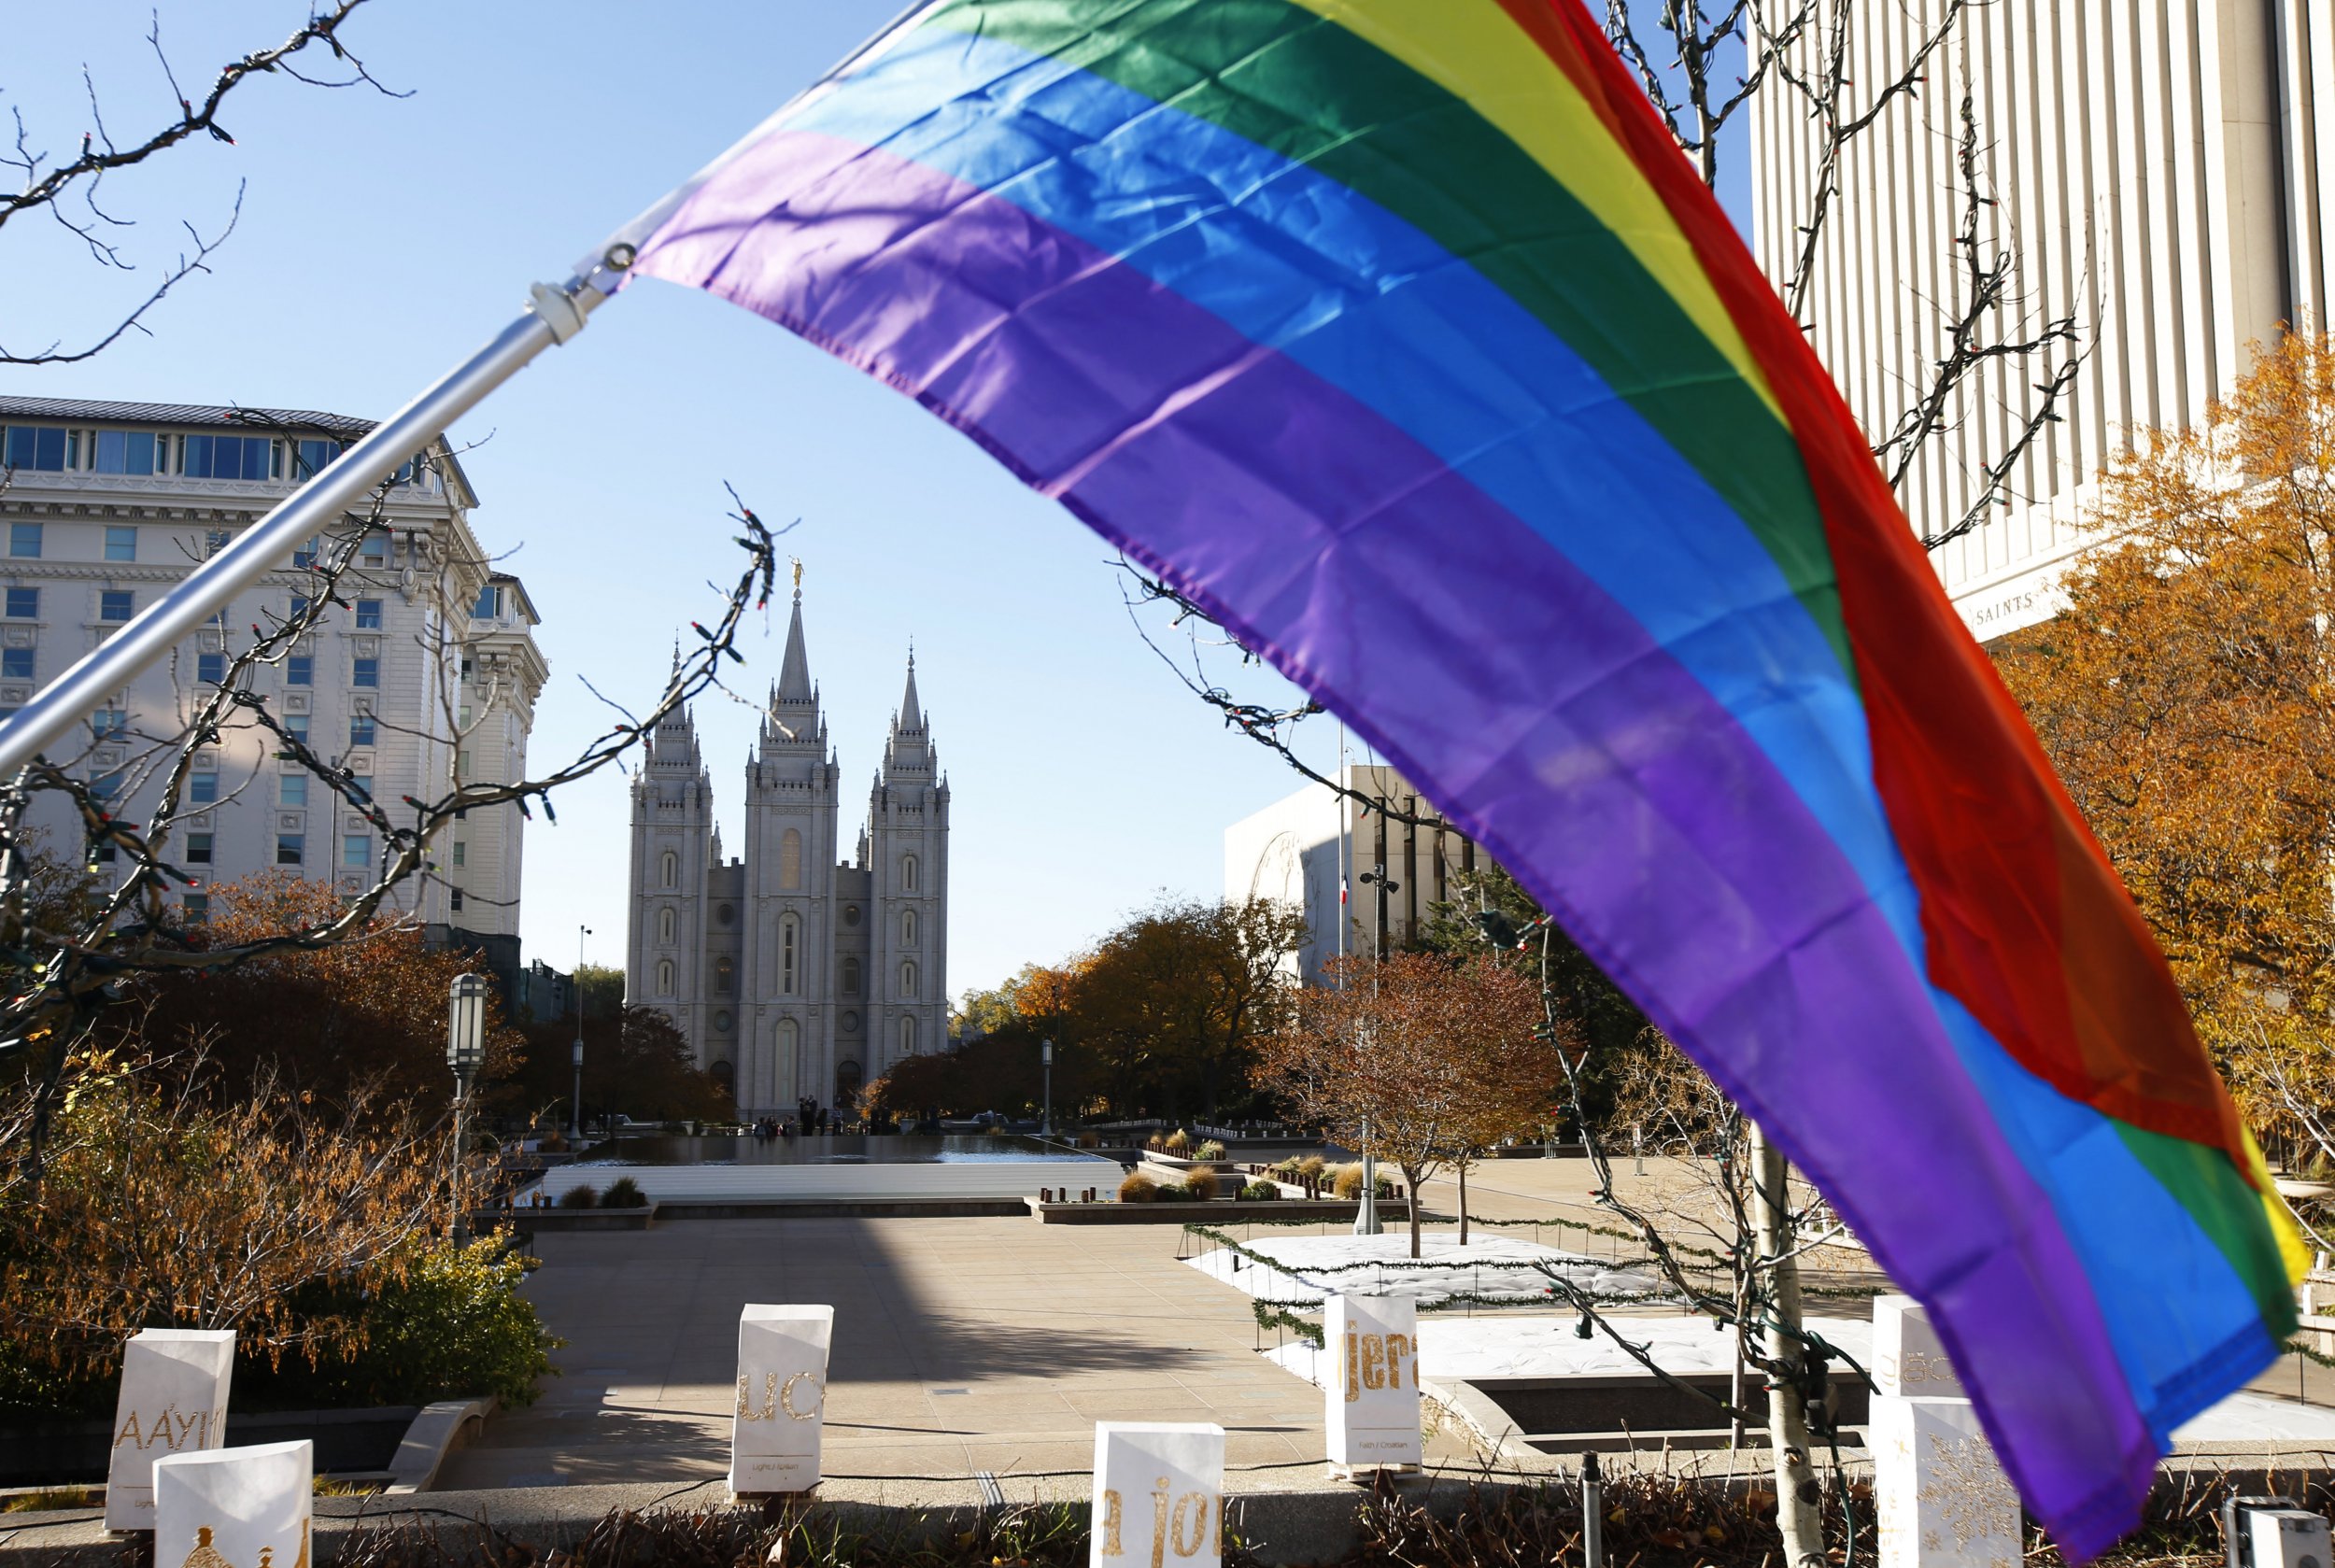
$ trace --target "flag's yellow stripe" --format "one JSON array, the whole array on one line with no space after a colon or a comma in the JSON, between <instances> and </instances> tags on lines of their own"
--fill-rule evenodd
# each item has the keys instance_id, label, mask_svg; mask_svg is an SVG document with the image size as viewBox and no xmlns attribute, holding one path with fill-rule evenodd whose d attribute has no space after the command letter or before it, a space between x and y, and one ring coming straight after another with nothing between
<instances>
[{"instance_id":1,"label":"flag's yellow stripe","mask_svg":"<svg viewBox=\"0 0 2335 1568\"><path fill-rule=\"evenodd\" d=\"M1574 83L1493 0L1289 0L1356 35L1473 107L1567 190L1619 238L1781 421L1782 415L1760 369L1677 221Z\"/></svg>"}]
</instances>

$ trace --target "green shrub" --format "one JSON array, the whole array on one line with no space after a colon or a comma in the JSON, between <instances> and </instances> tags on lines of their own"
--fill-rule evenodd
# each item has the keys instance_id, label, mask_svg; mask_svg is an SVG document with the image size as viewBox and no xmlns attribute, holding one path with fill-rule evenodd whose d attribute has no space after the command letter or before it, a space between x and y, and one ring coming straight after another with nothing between
<instances>
[{"instance_id":1,"label":"green shrub","mask_svg":"<svg viewBox=\"0 0 2335 1568\"><path fill-rule=\"evenodd\" d=\"M1129 1173L1119 1186L1118 1198L1122 1203L1148 1203L1161 1201L1163 1195L1161 1186L1146 1175L1139 1171Z\"/></svg>"},{"instance_id":2,"label":"green shrub","mask_svg":"<svg viewBox=\"0 0 2335 1568\"><path fill-rule=\"evenodd\" d=\"M1192 1199L1204 1201L1215 1198L1219 1181L1214 1171L1207 1166L1195 1166L1185 1174L1182 1185L1184 1191Z\"/></svg>"},{"instance_id":3,"label":"green shrub","mask_svg":"<svg viewBox=\"0 0 2335 1568\"><path fill-rule=\"evenodd\" d=\"M313 1367L288 1354L272 1369L262 1356L239 1361L235 1373L237 1405L259 1408L359 1407L425 1404L443 1399L498 1395L507 1406L530 1404L537 1397L536 1381L551 1370L549 1353L563 1343L546 1333L520 1286L533 1260L507 1250L501 1238L483 1237L464 1245L436 1242L418 1254L403 1275L361 1296L352 1291L320 1292L304 1304L318 1315L341 1312L354 1319L361 1337L351 1348L324 1352Z\"/></svg>"},{"instance_id":4,"label":"green shrub","mask_svg":"<svg viewBox=\"0 0 2335 1568\"><path fill-rule=\"evenodd\" d=\"M635 1180L628 1176L619 1178L611 1183L600 1197L599 1206L605 1208L634 1208L645 1207L647 1203L645 1195Z\"/></svg>"},{"instance_id":5,"label":"green shrub","mask_svg":"<svg viewBox=\"0 0 2335 1568\"><path fill-rule=\"evenodd\" d=\"M1238 1194L1241 1199L1247 1201L1271 1201L1280 1199L1282 1194L1278 1185L1269 1180L1252 1180L1243 1185Z\"/></svg>"},{"instance_id":6,"label":"green shrub","mask_svg":"<svg viewBox=\"0 0 2335 1568\"><path fill-rule=\"evenodd\" d=\"M1223 1161L1226 1153L1225 1147L1221 1141L1210 1139L1201 1142L1194 1152L1194 1158L1205 1161Z\"/></svg>"},{"instance_id":7,"label":"green shrub","mask_svg":"<svg viewBox=\"0 0 2335 1568\"><path fill-rule=\"evenodd\" d=\"M598 1194L590 1184L585 1183L570 1189L561 1194L557 1201L557 1206L563 1208L590 1208L598 1206Z\"/></svg>"}]
</instances>

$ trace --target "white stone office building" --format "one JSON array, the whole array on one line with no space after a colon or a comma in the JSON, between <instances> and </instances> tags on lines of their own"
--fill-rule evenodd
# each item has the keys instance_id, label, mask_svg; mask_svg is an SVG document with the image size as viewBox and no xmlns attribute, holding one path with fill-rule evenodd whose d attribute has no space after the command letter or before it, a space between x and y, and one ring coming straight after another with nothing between
<instances>
[{"instance_id":1,"label":"white stone office building","mask_svg":"<svg viewBox=\"0 0 2335 1568\"><path fill-rule=\"evenodd\" d=\"M455 726L455 776L465 784L512 784L527 777L528 744L536 703L549 671L532 633L541 619L518 577L493 571L472 602L462 652ZM514 1011L521 1000L515 984L520 973L518 929L525 815L517 802L470 811L455 823L439 862L449 887L449 919L464 944L487 953Z\"/></svg>"},{"instance_id":2,"label":"white stone office building","mask_svg":"<svg viewBox=\"0 0 2335 1568\"><path fill-rule=\"evenodd\" d=\"M669 1014L691 1043L699 1065L731 1085L741 1114L791 1113L801 1097L843 1107L896 1060L946 1044L949 790L917 693L913 655L852 860L840 858L841 772L810 671L798 587L780 671L745 770L744 855L725 860L711 784L688 713L677 711L658 727L633 786L627 1001Z\"/></svg>"},{"instance_id":3,"label":"white stone office building","mask_svg":"<svg viewBox=\"0 0 2335 1568\"><path fill-rule=\"evenodd\" d=\"M1323 984L1328 963L1341 954L1368 954L1378 939L1377 885L1362 879L1382 864L1389 878L1385 939L1390 953L1409 945L1436 905L1456 897L1455 879L1475 874L1478 857L1474 844L1439 816L1394 769L1380 766L1348 765L1337 777L1362 799L1310 784L1224 830L1224 898L1235 903L1264 897L1295 907L1306 916L1306 943L1284 963L1304 984ZM1366 802L1378 802L1421 822L1393 820Z\"/></svg>"},{"instance_id":4,"label":"white stone office building","mask_svg":"<svg viewBox=\"0 0 2335 1568\"><path fill-rule=\"evenodd\" d=\"M1952 599L1982 639L2049 617L2061 603L2053 587L2072 558L2095 541L2085 517L2100 473L2136 431L2192 426L2246 368L2250 342L2272 342L2285 322L2327 324L2335 277L2328 209L2335 166L2335 11L2321 0L2021 0L2020 4L1968 7L1913 101L1900 100L1847 154L1838 204L1822 234L1807 315L1812 342L1868 431L1886 428L1942 351L1941 303L1956 299L1959 106L1967 82L1984 139L1983 166L1997 205L1984 209L1987 234L2017 255L2019 293L2039 311L2079 314L2090 353L2056 423L2014 473L2014 505L1932 556ZM1932 442L1901 495L1917 528L1932 535L1964 516L1977 489L1976 468L2003 451L2032 403L2036 367L2008 362L1988 373L1948 415L1960 428ZM1753 249L1778 280L1799 247L1818 172L1810 116L1774 78L1752 103ZM1910 0L1904 7L1860 7L1847 78L1868 90L1901 74L1907 52L1944 9L1943 0Z\"/></svg>"},{"instance_id":5,"label":"white stone office building","mask_svg":"<svg viewBox=\"0 0 2335 1568\"><path fill-rule=\"evenodd\" d=\"M0 460L8 470L0 500L0 713L16 709L290 492L298 475L334 459L371 422L329 413L0 397ZM339 589L346 600L278 664L258 668L249 687L317 751L347 766L379 802L445 795L463 755L489 756L496 770L523 769L525 742L545 666L532 641L533 613L517 581L494 572L469 520L477 501L454 454L440 441L431 460L405 469ZM234 721L198 755L170 855L203 883L179 895L191 919L211 913L214 885L276 869L354 892L378 876L384 850L369 824L277 752L271 735L247 721ZM164 659L111 695L78 738L48 755L112 791L123 812L144 822L161 795L155 748L182 735L199 694L252 639L252 627L276 624L316 589L313 540ZM406 882L393 904L442 940L478 936L510 947L516 968L520 821L515 806L474 811L438 851L438 874ZM80 858L83 837L61 797L38 802L32 822L50 855Z\"/></svg>"}]
</instances>

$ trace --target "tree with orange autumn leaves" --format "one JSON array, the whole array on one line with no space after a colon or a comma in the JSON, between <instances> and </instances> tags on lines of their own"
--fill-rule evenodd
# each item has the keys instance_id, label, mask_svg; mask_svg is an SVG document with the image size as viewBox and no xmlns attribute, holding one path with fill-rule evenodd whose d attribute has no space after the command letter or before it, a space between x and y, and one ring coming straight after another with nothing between
<instances>
[{"instance_id":1,"label":"tree with orange autumn leaves","mask_svg":"<svg viewBox=\"0 0 2335 1568\"><path fill-rule=\"evenodd\" d=\"M101 1017L100 1032L114 1047L168 1052L201 1038L219 1081L232 1091L270 1073L290 1088L344 1099L361 1088L376 1101L443 1101L453 1092L446 1058L447 996L454 978L477 967L475 958L460 951L429 948L420 928L380 918L352 939L318 948L287 947L230 968L146 977L133 1005ZM340 900L331 885L283 873L264 873L213 888L211 922L191 933L198 942L236 944L300 931L332 919ZM505 1079L517 1068L525 1041L490 999L484 1082Z\"/></svg>"},{"instance_id":2,"label":"tree with orange autumn leaves","mask_svg":"<svg viewBox=\"0 0 2335 1568\"><path fill-rule=\"evenodd\" d=\"M1533 980L1482 954L1458 963L1436 954L1397 953L1379 962L1354 954L1332 961L1328 986L1302 991L1288 1026L1260 1042L1252 1076L1259 1086L1276 1095L1295 1119L1321 1126L1337 1141L1398 1166L1413 1196L1409 1225L1410 1256L1420 1256L1420 1186L1447 1165L1460 1180L1461 1243L1466 1241L1465 1175L1469 1165L1503 1138L1528 1131L1550 1119L1564 1085L1556 1049L1535 1037L1543 1016L1540 988Z\"/></svg>"},{"instance_id":3,"label":"tree with orange autumn leaves","mask_svg":"<svg viewBox=\"0 0 2335 1568\"><path fill-rule=\"evenodd\" d=\"M2152 926L2246 1116L2276 1150L2335 1158L2335 348L2324 335L2294 334L2259 355L2250 373L2196 430L2149 436L2104 475L2094 524L2114 540L2068 573L2063 613L1995 645L1998 665L2072 795Z\"/></svg>"}]
</instances>

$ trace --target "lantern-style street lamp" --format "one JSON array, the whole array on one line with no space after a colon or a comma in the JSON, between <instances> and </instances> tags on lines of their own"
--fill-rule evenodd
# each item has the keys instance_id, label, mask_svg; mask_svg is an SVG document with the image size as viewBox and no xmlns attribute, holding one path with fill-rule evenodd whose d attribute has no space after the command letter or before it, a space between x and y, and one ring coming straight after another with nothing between
<instances>
[{"instance_id":1,"label":"lantern-style street lamp","mask_svg":"<svg viewBox=\"0 0 2335 1568\"><path fill-rule=\"evenodd\" d=\"M447 1061L456 1077L453 1238L459 1243L468 1239L464 1180L466 1168L469 1093L484 1060L484 1030L488 985L484 978L472 972L457 976L450 985Z\"/></svg>"}]
</instances>

